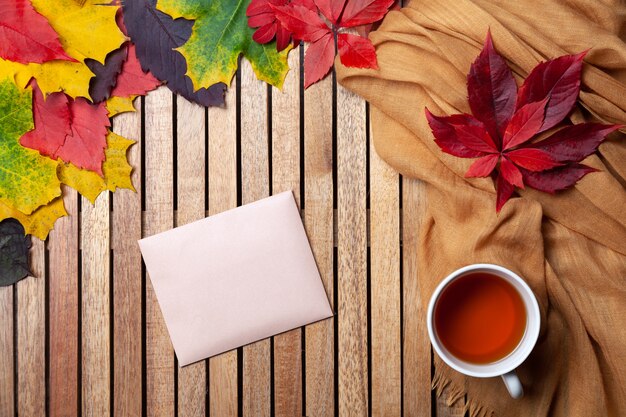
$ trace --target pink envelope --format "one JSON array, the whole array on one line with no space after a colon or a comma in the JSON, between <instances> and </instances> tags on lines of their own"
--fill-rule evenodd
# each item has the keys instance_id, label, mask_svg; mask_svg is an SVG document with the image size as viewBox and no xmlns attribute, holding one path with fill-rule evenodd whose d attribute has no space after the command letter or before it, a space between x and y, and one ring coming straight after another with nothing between
<instances>
[{"instance_id":1,"label":"pink envelope","mask_svg":"<svg viewBox=\"0 0 626 417\"><path fill-rule=\"evenodd\" d=\"M285 192L280 194L140 240L139 245L181 367L189 364L264 338L333 316L292 192Z\"/></svg>"}]
</instances>

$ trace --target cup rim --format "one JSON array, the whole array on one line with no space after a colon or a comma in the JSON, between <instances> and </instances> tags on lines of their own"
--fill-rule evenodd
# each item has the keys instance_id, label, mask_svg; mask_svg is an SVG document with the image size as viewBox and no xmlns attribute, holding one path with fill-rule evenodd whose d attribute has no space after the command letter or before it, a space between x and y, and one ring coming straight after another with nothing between
<instances>
[{"instance_id":1,"label":"cup rim","mask_svg":"<svg viewBox=\"0 0 626 417\"><path fill-rule=\"evenodd\" d=\"M484 378L502 375L515 369L528 358L538 339L541 321L540 311L537 299L532 290L524 280L514 272L499 265L484 263L466 265L454 271L444 278L437 286L430 299L427 312L427 325L429 337L432 345L440 358L448 365L457 371L470 376ZM473 364L454 357L458 361L473 368L490 367L500 364L496 369L480 371L470 370L450 359L451 354L443 350L434 329L434 308L440 296L447 285L454 280L467 273L479 270L492 271L506 276L519 284L528 295L529 305L525 302L524 304L527 310L527 318L532 318L534 325L527 321L525 332L516 348L506 356L497 361L486 364Z\"/></svg>"}]
</instances>

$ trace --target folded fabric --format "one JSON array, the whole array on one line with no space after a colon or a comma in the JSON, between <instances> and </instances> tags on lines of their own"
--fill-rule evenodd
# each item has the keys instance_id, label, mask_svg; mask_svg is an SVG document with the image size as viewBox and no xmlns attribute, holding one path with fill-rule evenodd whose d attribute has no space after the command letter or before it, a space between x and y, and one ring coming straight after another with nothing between
<instances>
[{"instance_id":1,"label":"folded fabric","mask_svg":"<svg viewBox=\"0 0 626 417\"><path fill-rule=\"evenodd\" d=\"M597 120L606 123L626 123L626 46L618 37L621 21L618 1L548 0L525 2L502 0L412 0L406 8L388 14L379 30L369 35L377 50L379 71L345 68L337 61L338 81L370 102L374 144L381 157L404 175L425 181L427 209L418 244L408 249L419 253L419 280L423 300L428 300L438 282L457 267L478 262L496 263L512 269L526 279L539 300L542 311L542 331L536 349L518 371L526 392L524 399L511 400L500 380L463 377L435 357L434 385L440 393L448 385L449 403L467 394L470 416L622 416L626 415L626 288L626 140L618 132L583 162L601 171L585 176L576 187L553 196L528 189L520 191L521 197L511 199L497 216L495 209L495 192L492 180L463 178L472 161L444 154L436 145L423 113L426 106L436 115L469 112L465 77L490 28L497 51L507 59L519 83L541 61L590 49L584 63L579 104L570 117L573 123Z\"/></svg>"},{"instance_id":2,"label":"folded fabric","mask_svg":"<svg viewBox=\"0 0 626 417\"><path fill-rule=\"evenodd\" d=\"M140 240L139 245L180 366L186 365L240 346L329 317L333 314L309 245L296 203L291 192L285 192L280 194Z\"/></svg>"}]
</instances>

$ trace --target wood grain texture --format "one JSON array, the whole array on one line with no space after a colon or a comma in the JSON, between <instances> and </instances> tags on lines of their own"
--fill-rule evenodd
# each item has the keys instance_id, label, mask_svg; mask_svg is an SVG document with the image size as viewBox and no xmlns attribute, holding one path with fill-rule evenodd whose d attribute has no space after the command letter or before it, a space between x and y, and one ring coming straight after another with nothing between
<instances>
[{"instance_id":1,"label":"wood grain texture","mask_svg":"<svg viewBox=\"0 0 626 417\"><path fill-rule=\"evenodd\" d=\"M160 87L145 98L145 182L144 186L145 198L145 207L144 238L173 228L173 122L173 95L166 87ZM169 417L174 415L175 396L174 383L174 354L169 335L151 283L148 276L146 280L146 395L147 415L157 417Z\"/></svg>"},{"instance_id":2,"label":"wood grain texture","mask_svg":"<svg viewBox=\"0 0 626 417\"><path fill-rule=\"evenodd\" d=\"M114 361L113 384L114 416L141 417L143 404L142 391L142 262L137 240L141 238L141 147L143 146L141 138L141 99L136 99L135 104L138 112L121 114L114 119L113 130L124 137L137 141L128 151L127 156L133 170L131 178L137 193L130 190L117 190L113 197L112 231L113 267L113 339Z\"/></svg>"},{"instance_id":3,"label":"wood grain texture","mask_svg":"<svg viewBox=\"0 0 626 417\"><path fill-rule=\"evenodd\" d=\"M32 238L32 244L30 266L33 277L17 282L17 381L17 410L18 416L45 416L46 388L45 374L46 366L45 351L46 341L45 330L46 326L45 295L46 282L45 269L45 243L37 238Z\"/></svg>"},{"instance_id":4,"label":"wood grain texture","mask_svg":"<svg viewBox=\"0 0 626 417\"><path fill-rule=\"evenodd\" d=\"M205 109L180 97L177 97L177 119L183 122L177 124L177 180L178 184L177 193L177 209L176 225L180 226L205 217L205 185L206 171L204 155L205 155ZM207 391L206 382L206 361L201 361L178 369L178 415L191 417L200 416L205 417Z\"/></svg>"},{"instance_id":5,"label":"wood grain texture","mask_svg":"<svg viewBox=\"0 0 626 417\"><path fill-rule=\"evenodd\" d=\"M15 402L14 369L15 371L14 363L15 359L14 352L14 324L13 313L14 309L13 290L13 286L0 287L0 416L13 416L15 413L14 406Z\"/></svg>"},{"instance_id":6,"label":"wood grain texture","mask_svg":"<svg viewBox=\"0 0 626 417\"><path fill-rule=\"evenodd\" d=\"M334 303L334 278L333 263L334 241L333 218L333 107L332 79L328 77L307 89L304 94L304 182L305 186L304 205L304 224L324 286L332 307ZM305 329L306 416L330 417L335 415L334 343L334 318L309 325Z\"/></svg>"},{"instance_id":7,"label":"wood grain texture","mask_svg":"<svg viewBox=\"0 0 626 417\"><path fill-rule=\"evenodd\" d=\"M49 379L48 384L49 406L49 417L61 417L77 415L81 406L78 402L78 390L82 388L78 384L79 360L79 344L78 321L79 304L78 267L79 260L78 229L78 209L77 191L63 186L64 204L69 216L58 219L48 238L49 262L48 274L49 290L49 308L48 313L49 335Z\"/></svg>"},{"instance_id":8,"label":"wood grain texture","mask_svg":"<svg viewBox=\"0 0 626 417\"><path fill-rule=\"evenodd\" d=\"M400 241L399 175L379 157L374 148L373 135L370 129L370 217L371 285L371 390L372 416L401 416L401 407L402 403L401 392L402 377L401 372L401 338L400 307L401 294L400 285Z\"/></svg>"},{"instance_id":9,"label":"wood grain texture","mask_svg":"<svg viewBox=\"0 0 626 417\"><path fill-rule=\"evenodd\" d=\"M210 216L237 206L237 134L236 81L234 80L225 96L226 108L209 108L208 113L209 134L208 193L208 207ZM234 350L209 359L209 382L210 416L236 417L238 413L238 352Z\"/></svg>"},{"instance_id":10,"label":"wood grain texture","mask_svg":"<svg viewBox=\"0 0 626 417\"><path fill-rule=\"evenodd\" d=\"M276 88L272 88L272 190L273 194L291 190L300 208L300 103L299 50L289 53L289 65L292 69L286 77L282 92ZM274 395L275 417L294 417L302 414L302 329L296 329L274 337Z\"/></svg>"},{"instance_id":11,"label":"wood grain texture","mask_svg":"<svg viewBox=\"0 0 626 417\"><path fill-rule=\"evenodd\" d=\"M82 261L82 365L82 415L86 417L110 415L110 348L110 285L110 258L109 211L110 195L106 190L96 200L94 206L84 197L82 203L81 233Z\"/></svg>"},{"instance_id":12,"label":"wood grain texture","mask_svg":"<svg viewBox=\"0 0 626 417\"><path fill-rule=\"evenodd\" d=\"M403 275L403 362L404 412L406 417L429 417L431 413L431 349L425 320L428 301L419 291L418 259L419 239L426 207L424 184L417 180L404 177L402 181L403 210L402 215Z\"/></svg>"},{"instance_id":13,"label":"wood grain texture","mask_svg":"<svg viewBox=\"0 0 626 417\"><path fill-rule=\"evenodd\" d=\"M465 399L461 398L453 404L449 405L446 400L449 395L450 387L445 387L442 391L440 396L436 399L436 417L461 417L465 416Z\"/></svg>"},{"instance_id":14,"label":"wood grain texture","mask_svg":"<svg viewBox=\"0 0 626 417\"><path fill-rule=\"evenodd\" d=\"M241 60L241 135L242 203L246 204L269 196L269 166L268 143L267 102L267 85L256 78L250 64L245 60ZM270 340L266 339L254 343L243 348L243 417L269 417L271 409L270 398L271 387L270 348Z\"/></svg>"},{"instance_id":15,"label":"wood grain texture","mask_svg":"<svg viewBox=\"0 0 626 417\"><path fill-rule=\"evenodd\" d=\"M339 415L368 416L368 377L367 276L366 161L366 152L365 101L338 85L337 94L337 223L338 231L337 241L338 253L338 318L339 337L338 344L339 364Z\"/></svg>"}]
</instances>

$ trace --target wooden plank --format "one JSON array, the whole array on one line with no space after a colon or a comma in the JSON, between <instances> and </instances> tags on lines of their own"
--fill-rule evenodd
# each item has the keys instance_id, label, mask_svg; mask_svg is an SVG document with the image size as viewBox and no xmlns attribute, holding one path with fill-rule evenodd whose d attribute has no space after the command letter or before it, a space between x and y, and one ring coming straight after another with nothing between
<instances>
[{"instance_id":1,"label":"wooden plank","mask_svg":"<svg viewBox=\"0 0 626 417\"><path fill-rule=\"evenodd\" d=\"M141 145L141 99L136 99L135 104L138 112L121 114L114 119L114 131L127 138L138 141L129 150L127 154L129 163L133 168L131 178L137 192L121 189L117 190L113 197L112 234L113 264L113 306L114 321L113 325L114 361L113 384L114 416L142 417L142 262L137 240L141 238Z\"/></svg>"},{"instance_id":2,"label":"wooden plank","mask_svg":"<svg viewBox=\"0 0 626 417\"><path fill-rule=\"evenodd\" d=\"M82 415L86 417L92 416L96 417L110 414L110 306L109 296L110 284L110 264L109 207L110 197L109 192L105 191L97 198L94 206L85 198L82 198L81 235L82 261L82 382Z\"/></svg>"},{"instance_id":3,"label":"wooden plank","mask_svg":"<svg viewBox=\"0 0 626 417\"><path fill-rule=\"evenodd\" d=\"M400 282L400 237L399 174L379 157L374 148L373 135L370 129L370 226L371 272L371 389L372 416L401 416L401 339L400 306L401 291Z\"/></svg>"},{"instance_id":4,"label":"wooden plank","mask_svg":"<svg viewBox=\"0 0 626 417\"><path fill-rule=\"evenodd\" d=\"M79 308L78 265L79 259L78 232L77 191L63 186L64 203L68 216L57 220L48 240L49 260L48 278L49 288L49 308L48 312L49 334L49 378L48 382L49 408L49 417L78 415L80 408L78 401L78 369L79 351L78 316Z\"/></svg>"},{"instance_id":5,"label":"wooden plank","mask_svg":"<svg viewBox=\"0 0 626 417\"><path fill-rule=\"evenodd\" d=\"M176 225L182 225L205 217L205 126L205 112L203 107L192 103L181 97L177 97L177 180L178 184L177 201L178 199ZM200 362L178 369L178 416L205 416L206 402L206 361Z\"/></svg>"},{"instance_id":6,"label":"wooden plank","mask_svg":"<svg viewBox=\"0 0 626 417\"><path fill-rule=\"evenodd\" d=\"M338 234L337 238L338 254L338 316L339 338L338 343L339 365L339 415L368 416L368 386L367 269L366 170L366 146L365 101L338 85L337 92L337 198Z\"/></svg>"},{"instance_id":7,"label":"wooden plank","mask_svg":"<svg viewBox=\"0 0 626 417\"><path fill-rule=\"evenodd\" d=\"M404 414L408 417L431 417L431 349L425 320L428 301L419 290L418 258L419 244L419 237L426 208L424 184L417 180L405 177L402 179L403 200L402 227L403 261L403 364Z\"/></svg>"},{"instance_id":8,"label":"wooden plank","mask_svg":"<svg viewBox=\"0 0 626 417\"><path fill-rule=\"evenodd\" d=\"M300 207L300 83L299 70L300 66L299 49L290 53L288 60L291 70L286 77L282 92L276 88L272 89L272 191L274 195L284 191L292 190ZM274 392L275 416L280 417L294 417L302 414L302 356L301 329L297 329L274 337Z\"/></svg>"},{"instance_id":9,"label":"wooden plank","mask_svg":"<svg viewBox=\"0 0 626 417\"><path fill-rule=\"evenodd\" d=\"M13 292L14 286L5 286L0 288L0 416L13 416L15 413L14 406L15 402L14 371L14 322L13 313L14 307Z\"/></svg>"},{"instance_id":10,"label":"wooden plank","mask_svg":"<svg viewBox=\"0 0 626 417\"><path fill-rule=\"evenodd\" d=\"M257 80L250 64L245 60L241 60L241 158L242 180L242 203L246 204L268 196L269 192L268 128L267 117L267 86L264 82ZM271 408L270 401L270 382L271 378L270 359L270 340L266 339L243 347L243 417L269 417Z\"/></svg>"},{"instance_id":11,"label":"wooden plank","mask_svg":"<svg viewBox=\"0 0 626 417\"><path fill-rule=\"evenodd\" d=\"M45 356L46 337L45 332L46 323L45 298L46 279L45 274L45 242L33 237L31 253L31 271L33 276L17 283L17 353L17 372L18 378L17 393L18 397L17 410L19 416L44 416L46 400L45 369L46 369Z\"/></svg>"},{"instance_id":12,"label":"wooden plank","mask_svg":"<svg viewBox=\"0 0 626 417\"><path fill-rule=\"evenodd\" d=\"M173 101L172 94L167 87L161 87L146 96L145 101L145 208L144 237L171 229L173 225L173 146L172 133ZM147 415L157 417L161 416L169 417L174 415L175 394L174 389L174 352L149 276L146 282L146 398Z\"/></svg>"},{"instance_id":13,"label":"wooden plank","mask_svg":"<svg viewBox=\"0 0 626 417\"><path fill-rule=\"evenodd\" d=\"M305 195L304 224L326 291L332 306L334 289L333 254L334 250L333 211L333 141L332 78L328 77L305 90L304 97L304 169ZM305 327L306 416L330 417L335 415L334 342L334 317Z\"/></svg>"},{"instance_id":14,"label":"wooden plank","mask_svg":"<svg viewBox=\"0 0 626 417\"><path fill-rule=\"evenodd\" d=\"M209 108L208 112L209 122L209 143L208 184L209 214L212 215L237 207L237 136L236 81L234 80L226 94L224 108ZM238 353L234 350L209 359L209 382L210 416L234 417L238 416Z\"/></svg>"}]
</instances>

